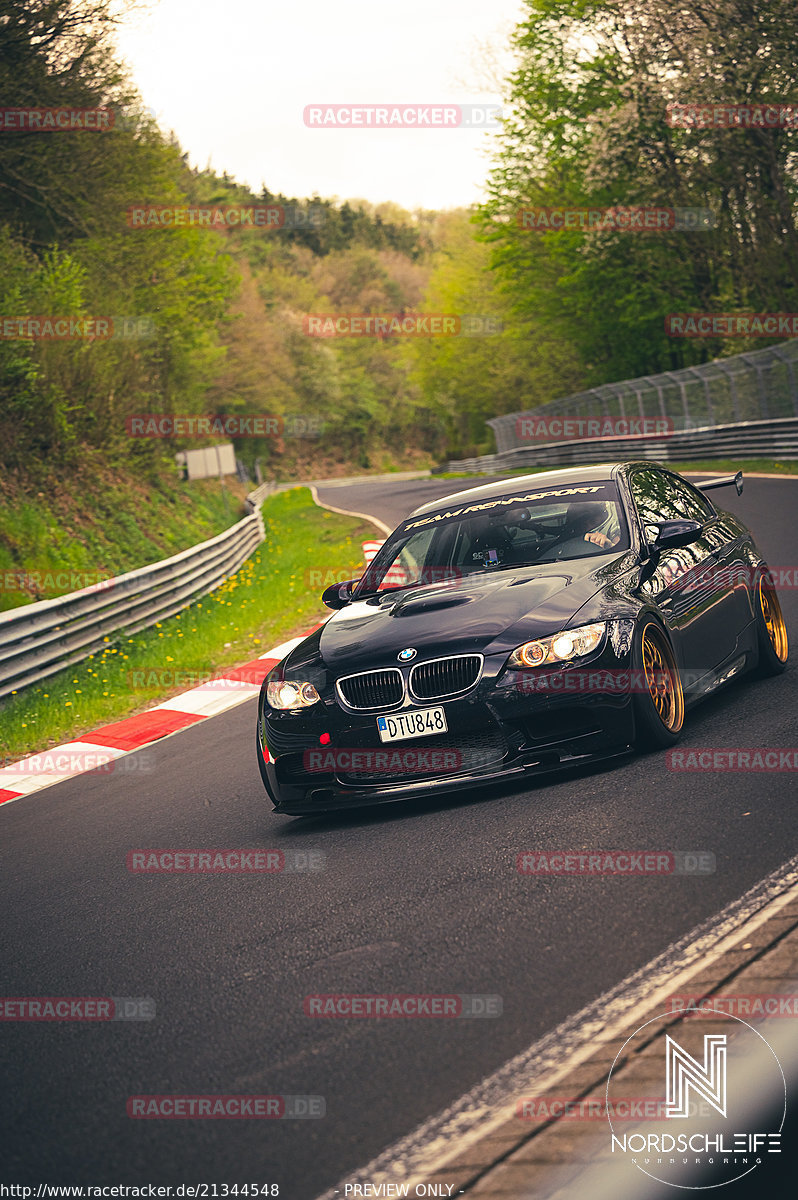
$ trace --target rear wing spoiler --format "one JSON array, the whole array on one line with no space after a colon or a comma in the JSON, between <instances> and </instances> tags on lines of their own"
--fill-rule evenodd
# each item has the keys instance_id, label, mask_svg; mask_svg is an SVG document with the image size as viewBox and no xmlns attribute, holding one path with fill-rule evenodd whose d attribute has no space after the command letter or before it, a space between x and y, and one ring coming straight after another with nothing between
<instances>
[{"instance_id":1,"label":"rear wing spoiler","mask_svg":"<svg viewBox=\"0 0 798 1200\"><path fill-rule=\"evenodd\" d=\"M701 490L706 491L728 486L735 486L738 495L741 495L743 491L743 471L738 471L735 475L726 477L709 479L698 483L695 486Z\"/></svg>"}]
</instances>

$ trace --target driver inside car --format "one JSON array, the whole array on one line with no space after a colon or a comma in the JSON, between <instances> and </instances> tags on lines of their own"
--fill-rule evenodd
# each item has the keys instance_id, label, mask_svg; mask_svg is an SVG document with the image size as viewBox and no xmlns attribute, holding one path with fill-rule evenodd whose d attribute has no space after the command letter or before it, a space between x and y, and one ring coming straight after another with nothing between
<instances>
[{"instance_id":1,"label":"driver inside car","mask_svg":"<svg viewBox=\"0 0 798 1200\"><path fill-rule=\"evenodd\" d=\"M614 505L610 506L601 501L574 502L568 506L564 526L567 531L566 538L571 539L580 537L602 548L611 548L620 541L620 528Z\"/></svg>"}]
</instances>

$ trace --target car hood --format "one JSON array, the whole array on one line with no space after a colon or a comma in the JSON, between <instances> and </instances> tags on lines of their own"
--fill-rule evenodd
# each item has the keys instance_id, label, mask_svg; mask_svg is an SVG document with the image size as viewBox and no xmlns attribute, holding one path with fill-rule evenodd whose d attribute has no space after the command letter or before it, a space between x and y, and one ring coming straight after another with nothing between
<instances>
[{"instance_id":1,"label":"car hood","mask_svg":"<svg viewBox=\"0 0 798 1200\"><path fill-rule=\"evenodd\" d=\"M629 553L611 557L603 556L474 575L455 581L387 593L354 603L337 612L319 631L318 650L328 668L334 673L364 669L395 661L400 650L413 647L420 659L442 651L453 653L478 652L486 654L509 652L522 642L566 628L581 608L635 564ZM597 603L580 623L601 619L604 605Z\"/></svg>"}]
</instances>

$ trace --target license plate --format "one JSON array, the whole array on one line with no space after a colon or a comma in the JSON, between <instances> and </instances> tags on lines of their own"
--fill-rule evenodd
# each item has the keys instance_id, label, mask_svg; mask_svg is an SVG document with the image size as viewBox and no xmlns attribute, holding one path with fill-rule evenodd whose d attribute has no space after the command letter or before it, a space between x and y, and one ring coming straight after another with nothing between
<instances>
[{"instance_id":1,"label":"license plate","mask_svg":"<svg viewBox=\"0 0 798 1200\"><path fill-rule=\"evenodd\" d=\"M416 710L391 716L377 717L378 734L382 743L435 735L447 732L445 712L441 706L424 710Z\"/></svg>"}]
</instances>

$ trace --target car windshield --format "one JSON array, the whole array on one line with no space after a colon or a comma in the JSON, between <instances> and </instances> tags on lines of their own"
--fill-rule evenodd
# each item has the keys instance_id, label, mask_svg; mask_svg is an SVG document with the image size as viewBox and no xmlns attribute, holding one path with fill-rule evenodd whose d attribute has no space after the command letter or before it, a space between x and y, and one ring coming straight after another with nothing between
<instances>
[{"instance_id":1,"label":"car windshield","mask_svg":"<svg viewBox=\"0 0 798 1200\"><path fill-rule=\"evenodd\" d=\"M629 549L629 536L616 486L608 480L533 492L526 489L481 501L464 501L428 514L420 514L406 520L381 547L357 587L356 598L380 592L453 580L474 574L609 554Z\"/></svg>"}]
</instances>

